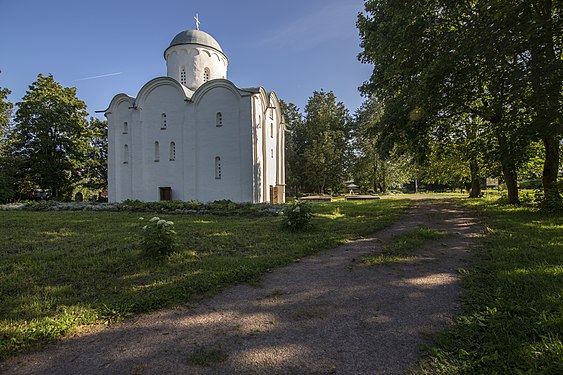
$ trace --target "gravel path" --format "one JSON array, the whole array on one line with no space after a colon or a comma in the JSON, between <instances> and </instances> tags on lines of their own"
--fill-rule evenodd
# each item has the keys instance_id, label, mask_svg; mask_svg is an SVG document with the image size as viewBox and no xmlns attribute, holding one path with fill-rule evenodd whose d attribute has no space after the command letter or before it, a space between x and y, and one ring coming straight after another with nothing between
<instances>
[{"instance_id":1,"label":"gravel path","mask_svg":"<svg viewBox=\"0 0 563 375\"><path fill-rule=\"evenodd\" d=\"M462 259L480 229L470 212L442 201L415 201L403 218L393 226L374 235L302 260L264 276L259 286L241 285L233 287L191 309L184 307L149 314L102 331L63 340L35 353L21 355L0 364L0 373L9 374L238 374L403 374L416 367L419 357L418 346L429 342L429 334L449 324L458 307L460 291L456 269L463 265ZM420 226L450 231L452 235L415 251L419 257L416 261L370 266L356 262L362 255L380 249L382 243L400 232ZM211 366L194 365L196 360L210 362Z\"/></svg>"}]
</instances>

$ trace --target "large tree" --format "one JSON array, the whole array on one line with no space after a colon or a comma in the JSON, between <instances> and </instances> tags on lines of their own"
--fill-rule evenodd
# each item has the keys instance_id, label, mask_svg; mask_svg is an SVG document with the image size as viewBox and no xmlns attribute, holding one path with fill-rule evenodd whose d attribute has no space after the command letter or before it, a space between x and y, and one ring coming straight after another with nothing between
<instances>
[{"instance_id":1,"label":"large tree","mask_svg":"<svg viewBox=\"0 0 563 375\"><path fill-rule=\"evenodd\" d=\"M374 71L370 79L363 87L364 93L375 96L385 104L386 112L382 118L384 134L388 143L404 142L419 155L427 153L438 123L454 122L458 118L479 117L486 130L477 135L486 139L489 155L493 155L501 164L511 203L518 203L517 170L525 161L526 150L534 137L534 126L538 129L538 103L550 102L550 119L544 119L546 137L556 141L557 147L552 147L551 160L558 154L558 136L557 121L554 108L560 109L561 90L560 70L552 60L535 69L548 77L541 84L533 85L533 41L528 32L544 35L543 45L548 45L544 30L550 30L553 43L538 54L544 58L552 52L558 56L561 39L552 26L561 19L557 16L559 9L548 1L512 1L490 0L458 1L434 0L423 2L401 2L393 0L373 0L366 2L366 13L359 16L358 25L364 50L360 56L362 61L374 64ZM541 17L534 16L529 7L541 9L546 26L539 27ZM541 92L544 100L530 100ZM554 164L546 159L546 165Z\"/></svg>"},{"instance_id":2,"label":"large tree","mask_svg":"<svg viewBox=\"0 0 563 375\"><path fill-rule=\"evenodd\" d=\"M302 160L302 181L300 185L311 191L325 192L328 188L334 192L340 190L346 177L346 169L351 158L349 141L350 137L350 115L342 102L337 102L336 97L332 91L326 92L322 90L315 91L309 99L305 109L303 125L296 134L300 142L298 151Z\"/></svg>"},{"instance_id":3,"label":"large tree","mask_svg":"<svg viewBox=\"0 0 563 375\"><path fill-rule=\"evenodd\" d=\"M89 135L86 107L85 103L76 97L76 88L65 88L55 81L52 75L45 76L40 74L17 105L13 128L10 135L13 140L11 147L11 153L19 162L19 181L25 180L40 188L51 189L54 196L60 198L68 198L72 195L73 186L80 178L80 172L84 167Z\"/></svg>"},{"instance_id":4,"label":"large tree","mask_svg":"<svg viewBox=\"0 0 563 375\"><path fill-rule=\"evenodd\" d=\"M397 147L387 149L380 144L381 135L378 128L383 110L381 103L368 99L362 105L355 114L352 124L352 134L353 160L350 170L351 175L361 191L369 191L386 193L391 185L398 186L413 180L416 173L417 166L410 155Z\"/></svg>"},{"instance_id":5,"label":"large tree","mask_svg":"<svg viewBox=\"0 0 563 375\"><path fill-rule=\"evenodd\" d=\"M5 202L13 196L14 192L13 186L14 184L14 164L7 151L9 144L9 139L8 135L13 109L13 104L9 101L8 96L11 92L8 88L0 88L0 202Z\"/></svg>"},{"instance_id":6,"label":"large tree","mask_svg":"<svg viewBox=\"0 0 563 375\"><path fill-rule=\"evenodd\" d=\"M0 143L5 141L12 114L13 108L13 104L9 101L8 96L11 92L9 89L0 87Z\"/></svg>"},{"instance_id":7,"label":"large tree","mask_svg":"<svg viewBox=\"0 0 563 375\"><path fill-rule=\"evenodd\" d=\"M295 195L298 196L299 190L303 187L302 184L305 179L305 172L304 149L306 143L304 137L305 134L303 118L298 107L292 103L287 103L280 99L280 105L286 124L287 131L285 141L285 154L286 166L285 164L286 185L290 188L295 189Z\"/></svg>"}]
</instances>

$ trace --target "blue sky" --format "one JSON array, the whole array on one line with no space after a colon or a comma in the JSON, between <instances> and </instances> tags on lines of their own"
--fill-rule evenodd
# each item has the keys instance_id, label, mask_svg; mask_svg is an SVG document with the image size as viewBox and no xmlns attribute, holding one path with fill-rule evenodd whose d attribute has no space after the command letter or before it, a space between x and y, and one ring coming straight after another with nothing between
<instances>
[{"instance_id":1,"label":"blue sky","mask_svg":"<svg viewBox=\"0 0 563 375\"><path fill-rule=\"evenodd\" d=\"M314 90L333 90L338 99L353 113L363 101L357 89L370 75L372 67L360 63L356 56L360 52L358 32L355 26L357 13L363 9L363 0L288 0L275 2L248 0L184 0L134 1L0 0L0 86L12 89L11 102L18 102L39 73L52 74L61 85L78 87L77 96L86 102L91 116L97 110L105 109L113 96L121 92L134 96L147 81L158 76L166 75L166 65L162 54L174 36L182 30L195 28L194 14L198 13L201 22L200 29L210 34L218 41L229 60L228 78L239 87L262 86L277 93L280 98L293 103L302 109Z\"/></svg>"}]
</instances>

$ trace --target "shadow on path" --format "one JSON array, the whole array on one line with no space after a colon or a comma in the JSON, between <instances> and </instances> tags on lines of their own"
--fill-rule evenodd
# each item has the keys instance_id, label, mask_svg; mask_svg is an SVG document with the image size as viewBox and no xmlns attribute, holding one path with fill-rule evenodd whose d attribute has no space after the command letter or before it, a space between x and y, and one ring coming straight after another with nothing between
<instances>
[{"instance_id":1,"label":"shadow on path","mask_svg":"<svg viewBox=\"0 0 563 375\"><path fill-rule=\"evenodd\" d=\"M428 334L449 324L458 307L460 291L456 270L463 265L463 257L480 230L474 217L464 209L442 201L416 201L403 217L391 227L368 238L360 239L300 261L266 275L258 286L241 285L231 288L191 309L183 307L144 315L133 320L99 332L63 340L35 353L21 355L0 364L0 373L13 374L310 374L404 374L416 364L419 357L417 346L429 342ZM381 245L395 235L420 225L453 233L447 238L415 250L419 258L406 262L368 266L356 261L363 255L381 250ZM224 361L216 361L210 368L189 364L188 355L198 349L203 353L217 352L225 355Z\"/></svg>"}]
</instances>

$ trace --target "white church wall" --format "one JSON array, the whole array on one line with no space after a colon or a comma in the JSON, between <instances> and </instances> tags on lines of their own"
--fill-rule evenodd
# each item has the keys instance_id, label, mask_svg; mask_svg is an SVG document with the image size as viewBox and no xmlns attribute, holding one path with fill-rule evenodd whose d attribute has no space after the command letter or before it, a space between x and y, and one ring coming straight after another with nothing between
<instances>
[{"instance_id":1,"label":"white church wall","mask_svg":"<svg viewBox=\"0 0 563 375\"><path fill-rule=\"evenodd\" d=\"M197 126L197 164L196 189L198 200L203 201L211 201L221 199L228 199L239 202L245 201L252 202L251 169L251 161L243 155L242 149L251 147L250 125L243 129L241 118L241 99L237 92L233 92L233 88L227 85L217 85L207 91L203 95L195 104L195 122ZM222 126L217 126L217 113L222 113Z\"/></svg>"},{"instance_id":2,"label":"white church wall","mask_svg":"<svg viewBox=\"0 0 563 375\"><path fill-rule=\"evenodd\" d=\"M159 187L171 187L173 200L184 200L183 177L183 158L184 146L183 142L184 114L186 104L182 95L177 88L166 82L153 88L143 96L143 102L139 103L139 107L142 125L142 134L140 141L142 152L136 160L143 161L138 165L141 178L136 185L138 189L135 195L146 201L158 201L160 197ZM158 142L159 149L158 159L155 153L155 142ZM174 147L171 155L171 145L173 141Z\"/></svg>"},{"instance_id":3,"label":"white church wall","mask_svg":"<svg viewBox=\"0 0 563 375\"><path fill-rule=\"evenodd\" d=\"M115 180L115 187L114 194L115 200L120 201L126 199L132 195L132 154L134 150L134 146L132 140L132 134L136 130L133 123L130 112L128 108L131 104L130 101L122 100L116 107L113 113L114 122L112 132L114 136L114 145L112 154L113 160L108 159L108 164L111 160L115 173L112 173ZM127 122L127 128L124 127Z\"/></svg>"},{"instance_id":4,"label":"white church wall","mask_svg":"<svg viewBox=\"0 0 563 375\"><path fill-rule=\"evenodd\" d=\"M264 179L263 175L264 171L264 165L263 148L264 150L263 128L264 116L262 103L260 99L260 95L253 95L253 114L254 124L253 124L255 131L253 140L254 144L253 152L254 154L254 188L255 192L254 201L255 203L262 202L264 197Z\"/></svg>"},{"instance_id":5,"label":"white church wall","mask_svg":"<svg viewBox=\"0 0 563 375\"><path fill-rule=\"evenodd\" d=\"M266 110L265 148L265 165L267 172L265 176L265 182L267 189L267 201L271 202L272 198L270 195L270 187L277 185L276 177L277 161L277 128L275 111L270 108Z\"/></svg>"}]
</instances>

